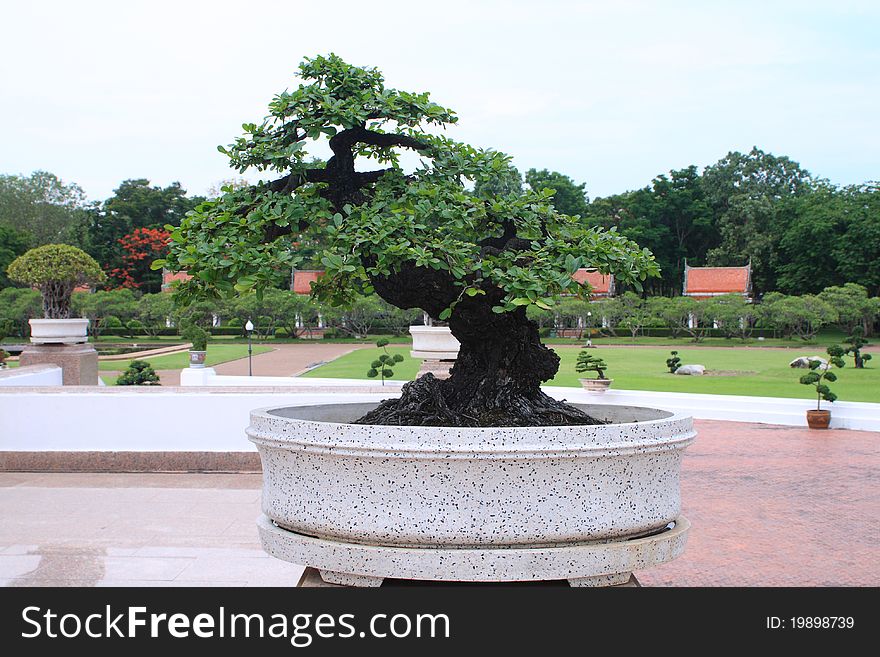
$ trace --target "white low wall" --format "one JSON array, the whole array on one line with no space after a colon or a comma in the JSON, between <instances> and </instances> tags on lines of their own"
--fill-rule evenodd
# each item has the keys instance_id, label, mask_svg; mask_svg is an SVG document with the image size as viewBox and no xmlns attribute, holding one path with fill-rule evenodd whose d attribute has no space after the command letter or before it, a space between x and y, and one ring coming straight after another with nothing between
<instances>
[{"instance_id":1,"label":"white low wall","mask_svg":"<svg viewBox=\"0 0 880 657\"><path fill-rule=\"evenodd\" d=\"M698 419L727 420L796 426L806 426L806 410L815 408L816 400L762 397L623 390L612 389L602 393L590 393L581 389L564 387L544 387L545 391L554 397L576 403L606 403L611 404L645 406L687 413ZM856 402L836 402L832 404L823 403L823 408L831 410L831 428L837 428L880 431L880 404Z\"/></svg>"},{"instance_id":2,"label":"white low wall","mask_svg":"<svg viewBox=\"0 0 880 657\"><path fill-rule=\"evenodd\" d=\"M7 368L0 370L0 387L62 386L62 370L59 366L45 364L13 368Z\"/></svg>"},{"instance_id":3,"label":"white low wall","mask_svg":"<svg viewBox=\"0 0 880 657\"><path fill-rule=\"evenodd\" d=\"M320 389L292 388L120 388L70 387L48 388L0 388L0 451L253 451L254 447L244 436L251 410L259 407L369 401L397 396L397 387L366 386L362 381L334 379L330 385L311 379ZM646 406L690 413L696 418L758 422L805 426L804 412L811 404L805 400L613 390L598 395L573 388L546 388L548 393L575 403L604 403ZM880 431L880 404L838 402L833 405L832 427Z\"/></svg>"}]
</instances>

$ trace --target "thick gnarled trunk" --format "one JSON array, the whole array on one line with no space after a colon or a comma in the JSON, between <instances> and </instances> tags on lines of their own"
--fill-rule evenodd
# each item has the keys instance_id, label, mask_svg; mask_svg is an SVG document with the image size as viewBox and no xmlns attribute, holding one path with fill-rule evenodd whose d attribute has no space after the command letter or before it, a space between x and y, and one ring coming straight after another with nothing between
<instances>
[{"instance_id":1,"label":"thick gnarled trunk","mask_svg":"<svg viewBox=\"0 0 880 657\"><path fill-rule=\"evenodd\" d=\"M552 426L602 423L575 408L551 398L541 391L540 384L552 378L558 370L559 357L540 342L537 325L526 318L524 307L509 313L493 313L489 302L481 298L461 302L449 322L451 331L462 345L449 379L441 381L428 374L405 385L400 398L385 401L357 422L367 424L382 424L489 427L494 426Z\"/></svg>"}]
</instances>

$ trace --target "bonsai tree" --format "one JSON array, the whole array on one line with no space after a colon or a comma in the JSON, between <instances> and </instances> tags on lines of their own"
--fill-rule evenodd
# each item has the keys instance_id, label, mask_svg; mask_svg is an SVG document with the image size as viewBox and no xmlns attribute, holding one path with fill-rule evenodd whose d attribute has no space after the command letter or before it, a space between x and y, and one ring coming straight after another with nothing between
<instances>
[{"instance_id":1,"label":"bonsai tree","mask_svg":"<svg viewBox=\"0 0 880 657\"><path fill-rule=\"evenodd\" d=\"M380 338L376 343L377 347L381 348L384 353L371 363L370 368L367 373L367 377L374 378L380 375L383 387L385 379L393 376L393 371L391 366L404 360L403 356L399 354L390 355L387 350L388 340L384 338Z\"/></svg>"},{"instance_id":2,"label":"bonsai tree","mask_svg":"<svg viewBox=\"0 0 880 657\"><path fill-rule=\"evenodd\" d=\"M15 259L7 269L7 275L11 280L35 287L41 292L44 316L47 319L70 319L72 293L77 286L101 283L106 278L98 263L90 256L78 248L63 244L49 244L32 249Z\"/></svg>"},{"instance_id":3,"label":"bonsai tree","mask_svg":"<svg viewBox=\"0 0 880 657\"><path fill-rule=\"evenodd\" d=\"M838 398L825 382L833 382L837 380L837 376L832 370L832 366L840 368L846 366L843 359L844 349L836 344L826 349L830 359L826 365L818 360L809 360L810 371L799 378L801 384L814 386L817 396L817 410L821 410L821 401L824 400L832 403Z\"/></svg>"},{"instance_id":4,"label":"bonsai tree","mask_svg":"<svg viewBox=\"0 0 880 657\"><path fill-rule=\"evenodd\" d=\"M845 349L845 354L853 356L855 368L864 368L864 363L872 359L872 354L862 354L861 349L870 343L864 337L864 330L861 325L857 325L852 329L852 334L845 339L843 343L851 345Z\"/></svg>"},{"instance_id":5,"label":"bonsai tree","mask_svg":"<svg viewBox=\"0 0 880 657\"><path fill-rule=\"evenodd\" d=\"M589 351L583 350L579 352L575 370L579 373L584 373L594 371L597 373L597 378L605 381L604 371L609 368L602 358L592 356Z\"/></svg>"},{"instance_id":6,"label":"bonsai tree","mask_svg":"<svg viewBox=\"0 0 880 657\"><path fill-rule=\"evenodd\" d=\"M678 351L673 350L669 353L671 353L671 357L666 360L666 365L670 372L670 373L674 374L681 365L681 359L678 355Z\"/></svg>"},{"instance_id":7,"label":"bonsai tree","mask_svg":"<svg viewBox=\"0 0 880 657\"><path fill-rule=\"evenodd\" d=\"M199 326L190 322L185 327L181 333L181 337L186 341L192 344L191 351L206 351L208 341L210 334Z\"/></svg>"},{"instance_id":8,"label":"bonsai tree","mask_svg":"<svg viewBox=\"0 0 880 657\"><path fill-rule=\"evenodd\" d=\"M385 401L358 422L379 424L489 426L589 424L598 422L581 411L545 395L539 386L557 373L560 358L540 342L537 325L525 316L530 305L548 309L560 294L586 295L586 290L571 277L580 267L592 267L639 291L643 280L660 272L651 253L616 232L604 230L554 210L551 189L480 197L468 190L470 183L484 185L510 169L510 158L499 152L474 148L436 133L458 120L452 111L431 101L427 93L412 93L387 87L379 70L353 66L332 55L304 60L298 72L303 82L295 89L278 94L269 105L269 115L261 124L244 124L244 135L221 150L240 173L252 168L272 174L273 180L242 188L225 187L223 197L200 204L172 232L169 256L152 264L192 275L175 291L181 304L206 295L224 295L281 284L304 259L295 245L321 240L326 246L320 259L327 273L311 287L316 299L340 306L358 295L376 294L398 309L420 308L434 320L446 321L461 347L449 380L426 375L406 385L399 399ZM328 137L332 158L314 165L307 148ZM421 158L413 170L405 171L400 161L400 150L412 151ZM373 161L381 168L361 168Z\"/></svg>"},{"instance_id":9,"label":"bonsai tree","mask_svg":"<svg viewBox=\"0 0 880 657\"><path fill-rule=\"evenodd\" d=\"M124 373L117 378L117 385L160 385L160 379L152 367L148 362L140 360L133 360Z\"/></svg>"}]
</instances>

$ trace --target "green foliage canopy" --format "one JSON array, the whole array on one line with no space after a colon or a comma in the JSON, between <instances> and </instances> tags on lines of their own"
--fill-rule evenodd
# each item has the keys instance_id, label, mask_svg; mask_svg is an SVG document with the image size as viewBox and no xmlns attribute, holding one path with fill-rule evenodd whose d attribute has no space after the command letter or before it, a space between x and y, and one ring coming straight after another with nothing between
<instances>
[{"instance_id":1,"label":"green foliage canopy","mask_svg":"<svg viewBox=\"0 0 880 657\"><path fill-rule=\"evenodd\" d=\"M428 94L388 89L379 70L351 66L335 55L306 59L299 69L304 83L273 98L268 118L260 124L244 124L245 135L221 150L241 173L250 168L284 174L283 178L242 189L227 188L223 197L200 204L173 232L170 256L153 266L188 271L193 277L177 289L183 303L198 296L260 290L283 281L301 260L294 245L322 233L329 241L321 260L327 274L312 289L316 297L341 305L356 295L373 293L377 279L406 277L413 271L425 271L449 284L445 293L424 294L417 304L433 315L448 317L462 298L490 294L494 311L502 313L532 304L547 308L555 295L580 291L570 275L580 267L594 267L636 287L659 271L651 254L616 232L586 227L578 220L553 210L551 193L542 191L482 199L467 191L465 182L484 183L511 168L508 156L459 143L433 132L458 121L453 112L431 101ZM328 136L335 155L324 168L309 168L307 147ZM405 173L399 162L399 148L413 149L423 157L413 172ZM378 162L387 168L362 172L353 171L353 160Z\"/></svg>"}]
</instances>

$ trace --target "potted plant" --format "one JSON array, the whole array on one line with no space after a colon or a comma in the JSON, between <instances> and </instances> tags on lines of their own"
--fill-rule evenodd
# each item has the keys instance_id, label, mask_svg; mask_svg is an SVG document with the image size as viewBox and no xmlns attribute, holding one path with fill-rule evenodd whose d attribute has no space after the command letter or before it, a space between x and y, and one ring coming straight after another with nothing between
<instances>
[{"instance_id":1,"label":"potted plant","mask_svg":"<svg viewBox=\"0 0 880 657\"><path fill-rule=\"evenodd\" d=\"M71 318L71 300L74 289L78 286L102 283L106 278L98 263L90 256L78 248L63 244L49 244L32 249L15 259L7 268L7 276L14 281L35 287L41 292L44 319L29 319L31 330L31 343L62 343L69 344L87 341L88 319Z\"/></svg>"},{"instance_id":2,"label":"potted plant","mask_svg":"<svg viewBox=\"0 0 880 657\"><path fill-rule=\"evenodd\" d=\"M584 389L588 391L599 392L604 392L609 388L613 380L605 377L604 373L608 366L601 357L591 355L589 351L583 350L579 352L575 369L577 373L596 372L596 378L580 378L579 380Z\"/></svg>"},{"instance_id":3,"label":"potted plant","mask_svg":"<svg viewBox=\"0 0 880 657\"><path fill-rule=\"evenodd\" d=\"M210 336L209 333L194 323L187 324L181 333L183 339L192 344L189 351L190 361L190 368L205 368L207 342Z\"/></svg>"},{"instance_id":4,"label":"potted plant","mask_svg":"<svg viewBox=\"0 0 880 657\"><path fill-rule=\"evenodd\" d=\"M192 274L175 292L181 304L205 295L230 294L279 285L304 259L292 245L316 237L323 239L325 276L312 284L311 294L325 303L343 305L359 294L375 294L399 309L420 308L434 320L445 321L461 346L450 377L443 381L427 373L380 402L343 396L320 406L294 405L253 410L247 434L259 449L265 470L260 535L269 554L318 568L326 581L370 585L392 576L422 579L507 580L566 579L578 585L605 585L625 581L640 558L668 560L682 553L687 527L680 515L679 471L684 449L694 437L691 418L656 409L568 404L545 393L540 386L557 374L560 358L540 341L538 326L525 315L529 305L548 310L561 295L589 296L571 274L590 266L637 290L659 271L652 254L617 232L595 227L553 209L551 190L520 192L484 198L469 191L471 183L487 183L512 170L509 156L452 141L435 130L458 119L423 93L405 93L387 87L379 70L353 66L333 55L304 60L299 87L276 96L264 123L244 125L247 134L222 150L236 169L255 167L278 172L276 180L225 192L188 213L174 232L167 258L152 265ZM328 137L332 158L316 166L307 149ZM412 171L400 168L400 149L416 152L421 163ZM379 168L358 170L372 160Z\"/></svg>"},{"instance_id":5,"label":"potted plant","mask_svg":"<svg viewBox=\"0 0 880 657\"><path fill-rule=\"evenodd\" d=\"M8 352L1 348L0 349L0 369L4 369L7 367L6 360L10 355Z\"/></svg>"},{"instance_id":6,"label":"potted plant","mask_svg":"<svg viewBox=\"0 0 880 657\"><path fill-rule=\"evenodd\" d=\"M844 351L842 347L834 345L827 349L829 359L827 364L817 360L809 360L810 371L799 378L800 383L814 387L817 397L817 408L806 412L808 426L812 429L825 429L829 427L831 415L829 410L821 409L821 403L822 399L832 404L838 397L832 392L826 382L833 382L837 380L837 376L832 370L832 366L840 368L844 367L845 363L843 359Z\"/></svg>"},{"instance_id":7,"label":"potted plant","mask_svg":"<svg viewBox=\"0 0 880 657\"><path fill-rule=\"evenodd\" d=\"M404 361L402 354L396 354L392 355L388 353L387 348L389 340L385 338L380 338L376 343L377 347L381 348L384 353L371 363L370 368L367 372L367 377L372 378L381 377L383 387L385 380L393 376L392 365Z\"/></svg>"}]
</instances>

